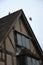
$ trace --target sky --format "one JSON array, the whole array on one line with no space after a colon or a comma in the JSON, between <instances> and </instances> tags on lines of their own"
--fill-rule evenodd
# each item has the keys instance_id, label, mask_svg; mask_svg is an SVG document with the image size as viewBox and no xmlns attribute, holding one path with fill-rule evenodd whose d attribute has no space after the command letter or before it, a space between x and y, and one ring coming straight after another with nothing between
<instances>
[{"instance_id":1,"label":"sky","mask_svg":"<svg viewBox=\"0 0 43 65\"><path fill-rule=\"evenodd\" d=\"M0 0L0 18L1 18L9 14L9 12L12 13L20 9L23 9L24 13L25 13L26 17L29 22L34 33L42 49L43 49L43 0ZM32 21L29 20L29 17L32 17Z\"/></svg>"}]
</instances>

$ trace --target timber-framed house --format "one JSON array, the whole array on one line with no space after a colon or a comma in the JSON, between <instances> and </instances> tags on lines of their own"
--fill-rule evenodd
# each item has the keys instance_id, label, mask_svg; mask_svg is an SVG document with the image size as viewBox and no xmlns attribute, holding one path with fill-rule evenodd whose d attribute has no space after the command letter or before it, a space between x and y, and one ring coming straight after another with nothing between
<instances>
[{"instance_id":1,"label":"timber-framed house","mask_svg":"<svg viewBox=\"0 0 43 65\"><path fill-rule=\"evenodd\" d=\"M19 10L6 16L2 18L0 18L0 65L43 65L43 61L42 50L34 34L34 32L33 32L31 27L27 20L27 19L22 9L20 10Z\"/></svg>"}]
</instances>

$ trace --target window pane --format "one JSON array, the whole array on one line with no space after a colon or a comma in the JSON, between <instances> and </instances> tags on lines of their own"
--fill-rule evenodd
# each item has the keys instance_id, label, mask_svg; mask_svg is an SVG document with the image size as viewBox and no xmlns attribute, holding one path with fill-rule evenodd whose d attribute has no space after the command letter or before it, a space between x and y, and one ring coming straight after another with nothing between
<instances>
[{"instance_id":1,"label":"window pane","mask_svg":"<svg viewBox=\"0 0 43 65\"><path fill-rule=\"evenodd\" d=\"M36 64L39 65L40 65L38 60L36 60Z\"/></svg>"},{"instance_id":2,"label":"window pane","mask_svg":"<svg viewBox=\"0 0 43 65\"><path fill-rule=\"evenodd\" d=\"M17 65L26 65L26 60L25 56L19 56L21 57L17 57Z\"/></svg>"},{"instance_id":3,"label":"window pane","mask_svg":"<svg viewBox=\"0 0 43 65\"><path fill-rule=\"evenodd\" d=\"M39 61L35 59L32 58L32 65L40 65Z\"/></svg>"},{"instance_id":4,"label":"window pane","mask_svg":"<svg viewBox=\"0 0 43 65\"><path fill-rule=\"evenodd\" d=\"M18 45L26 47L26 48L30 49L30 43L29 42L30 40L24 36L19 34L17 34L17 41Z\"/></svg>"},{"instance_id":5,"label":"window pane","mask_svg":"<svg viewBox=\"0 0 43 65\"><path fill-rule=\"evenodd\" d=\"M22 46L21 35L19 34L17 34L17 41L18 45Z\"/></svg>"},{"instance_id":6,"label":"window pane","mask_svg":"<svg viewBox=\"0 0 43 65\"><path fill-rule=\"evenodd\" d=\"M35 59L32 59L32 65L35 65L36 63Z\"/></svg>"},{"instance_id":7,"label":"window pane","mask_svg":"<svg viewBox=\"0 0 43 65\"><path fill-rule=\"evenodd\" d=\"M31 58L29 57L27 57L27 65L31 65Z\"/></svg>"},{"instance_id":8,"label":"window pane","mask_svg":"<svg viewBox=\"0 0 43 65\"><path fill-rule=\"evenodd\" d=\"M26 48L30 49L30 45L29 40L30 39L26 38Z\"/></svg>"},{"instance_id":9,"label":"window pane","mask_svg":"<svg viewBox=\"0 0 43 65\"><path fill-rule=\"evenodd\" d=\"M26 47L25 36L22 36L22 43L24 47Z\"/></svg>"}]
</instances>

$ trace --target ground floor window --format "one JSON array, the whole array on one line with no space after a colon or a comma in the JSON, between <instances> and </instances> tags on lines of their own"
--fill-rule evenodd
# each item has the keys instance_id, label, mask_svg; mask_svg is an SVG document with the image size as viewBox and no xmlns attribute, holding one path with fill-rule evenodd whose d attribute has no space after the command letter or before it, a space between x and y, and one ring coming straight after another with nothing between
<instances>
[{"instance_id":1,"label":"ground floor window","mask_svg":"<svg viewBox=\"0 0 43 65\"><path fill-rule=\"evenodd\" d=\"M30 57L22 56L18 57L17 58L17 65L40 65L39 60L34 59Z\"/></svg>"},{"instance_id":2,"label":"ground floor window","mask_svg":"<svg viewBox=\"0 0 43 65\"><path fill-rule=\"evenodd\" d=\"M28 65L29 65L30 62L30 65L40 65L40 64L39 60L33 58L27 57L28 59L27 58L28 63L27 61Z\"/></svg>"},{"instance_id":3,"label":"ground floor window","mask_svg":"<svg viewBox=\"0 0 43 65\"><path fill-rule=\"evenodd\" d=\"M26 65L26 57L24 56L19 56L21 57L17 57L17 65Z\"/></svg>"}]
</instances>

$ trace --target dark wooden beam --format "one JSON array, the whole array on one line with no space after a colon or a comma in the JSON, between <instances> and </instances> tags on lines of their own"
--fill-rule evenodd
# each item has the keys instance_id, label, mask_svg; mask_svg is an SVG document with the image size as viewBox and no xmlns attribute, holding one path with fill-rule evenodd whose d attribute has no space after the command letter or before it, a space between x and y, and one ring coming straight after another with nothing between
<instances>
[{"instance_id":1,"label":"dark wooden beam","mask_svg":"<svg viewBox=\"0 0 43 65\"><path fill-rule=\"evenodd\" d=\"M9 41L10 39L11 44L15 51L15 48L9 35L8 36Z\"/></svg>"},{"instance_id":2,"label":"dark wooden beam","mask_svg":"<svg viewBox=\"0 0 43 65\"><path fill-rule=\"evenodd\" d=\"M32 58L34 58L38 60L40 60L40 57L36 55L38 54L33 54L30 50L26 49L22 49L19 55L17 56L28 56Z\"/></svg>"}]
</instances>

